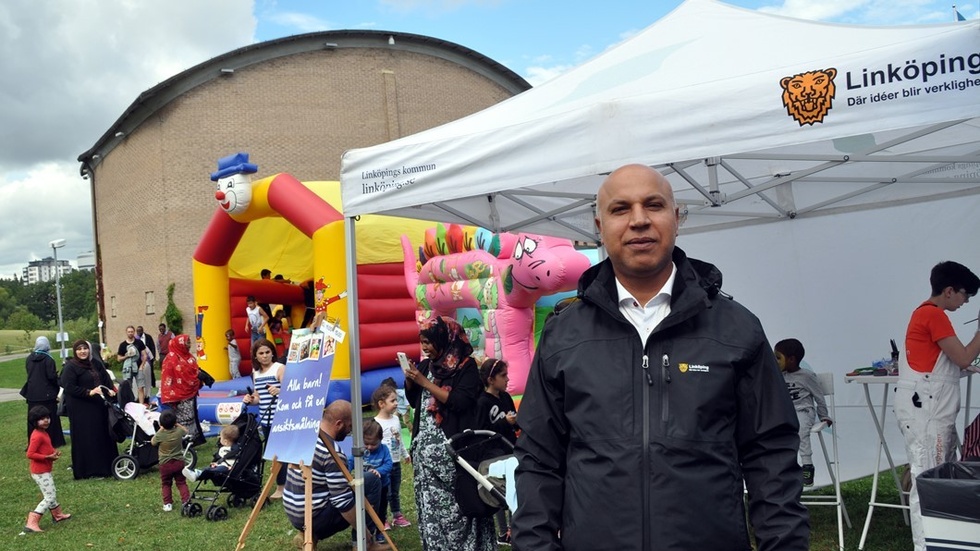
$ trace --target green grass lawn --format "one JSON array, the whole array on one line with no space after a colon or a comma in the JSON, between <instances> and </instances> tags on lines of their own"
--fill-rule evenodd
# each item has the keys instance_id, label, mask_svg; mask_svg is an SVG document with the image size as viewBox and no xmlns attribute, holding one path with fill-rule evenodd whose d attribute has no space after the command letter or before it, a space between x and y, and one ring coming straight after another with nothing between
<instances>
[{"instance_id":1,"label":"green grass lawn","mask_svg":"<svg viewBox=\"0 0 980 551\"><path fill-rule=\"evenodd\" d=\"M56 348L60 349L60 344L55 343L56 331L31 331L29 340L24 330L13 330L5 329L0 331L0 354L5 354L27 352L32 351L37 337L43 335L48 337L54 350Z\"/></svg>"},{"instance_id":2,"label":"green grass lawn","mask_svg":"<svg viewBox=\"0 0 980 551\"><path fill-rule=\"evenodd\" d=\"M24 452L26 445L26 407L22 401L0 403L0 519L0 548L33 551L101 549L152 551L192 551L234 549L249 514L249 509L229 509L229 520L211 523L203 518L183 518L178 511L163 513L158 471L154 468L132 481L118 481L114 479L75 481L66 467L70 466L70 444L61 450L65 457L55 463L54 473L59 499L65 511L74 515L71 520L54 526L48 514L41 523L44 533L18 536L27 514L40 501L40 493L30 476ZM246 549L289 549L295 533L277 501L262 511L246 542ZM898 510L877 509L873 522L866 551L903 551L912 549L910 532ZM871 482L869 477L844 484L843 491L854 528L845 529L846 550L856 549L864 522ZM836 519L833 507L813 507L811 511L812 551L828 551L837 549ZM20 388L24 379L23 359L0 363L0 388ZM401 499L404 512L413 523L416 519L412 486L412 468L403 468ZM415 526L389 532L400 550L417 551L421 549ZM350 550L349 533L341 533L317 546L320 551ZM888 477L881 486L879 499L897 503L899 498ZM200 462L207 462L215 448L213 440L198 449Z\"/></svg>"}]
</instances>

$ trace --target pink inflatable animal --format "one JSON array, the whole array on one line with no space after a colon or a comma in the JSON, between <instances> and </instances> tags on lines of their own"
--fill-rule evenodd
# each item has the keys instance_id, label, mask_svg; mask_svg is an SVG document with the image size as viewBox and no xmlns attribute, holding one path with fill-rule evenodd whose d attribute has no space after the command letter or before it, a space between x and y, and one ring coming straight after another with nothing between
<instances>
[{"instance_id":1,"label":"pink inflatable animal","mask_svg":"<svg viewBox=\"0 0 980 551\"><path fill-rule=\"evenodd\" d=\"M471 240L458 238L462 233L458 226L451 226L447 231L437 233L452 238L436 247L427 243L426 252L445 251L426 259L419 271L409 238L402 236L405 278L409 293L416 299L419 322L434 315L456 315L457 308L479 308L483 321L486 355L508 361L510 380L508 391L512 394L523 394L534 348L534 303L543 296L574 289L579 278L590 265L588 258L574 249L570 240L527 234L520 234L499 239L507 245L498 257L485 250L463 250Z\"/></svg>"}]
</instances>

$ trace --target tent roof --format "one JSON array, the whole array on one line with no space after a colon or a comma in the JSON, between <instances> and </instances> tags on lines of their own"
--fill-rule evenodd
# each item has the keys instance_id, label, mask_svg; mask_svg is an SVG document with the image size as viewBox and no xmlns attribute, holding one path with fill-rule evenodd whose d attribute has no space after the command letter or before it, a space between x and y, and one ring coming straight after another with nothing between
<instances>
[{"instance_id":1,"label":"tent roof","mask_svg":"<svg viewBox=\"0 0 980 551\"><path fill-rule=\"evenodd\" d=\"M528 231L585 240L594 239L593 210L596 191L605 174L625 163L638 162L657 167L670 179L686 217L682 232L689 233L790 218L980 193L980 22L892 27L834 25L775 16L707 0L689 0L638 35L558 78L468 117L394 141L345 153L341 175L345 216L384 213L477 225L497 230ZM783 80L819 70L836 88L829 110L812 122L799 122L783 104Z\"/></svg>"}]
</instances>

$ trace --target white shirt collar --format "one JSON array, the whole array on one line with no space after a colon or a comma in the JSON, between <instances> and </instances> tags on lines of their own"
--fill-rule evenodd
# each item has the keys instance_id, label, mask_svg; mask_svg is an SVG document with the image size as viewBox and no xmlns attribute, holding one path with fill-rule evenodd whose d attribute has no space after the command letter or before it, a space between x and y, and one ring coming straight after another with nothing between
<instances>
[{"instance_id":1,"label":"white shirt collar","mask_svg":"<svg viewBox=\"0 0 980 551\"><path fill-rule=\"evenodd\" d=\"M644 307L648 306L656 301L665 301L668 305L672 296L672 290L676 275L676 265L671 261L671 272L669 277L662 287L646 305L640 305L633 295L623 286L617 276L615 279L618 296L618 304L622 306Z\"/></svg>"}]
</instances>

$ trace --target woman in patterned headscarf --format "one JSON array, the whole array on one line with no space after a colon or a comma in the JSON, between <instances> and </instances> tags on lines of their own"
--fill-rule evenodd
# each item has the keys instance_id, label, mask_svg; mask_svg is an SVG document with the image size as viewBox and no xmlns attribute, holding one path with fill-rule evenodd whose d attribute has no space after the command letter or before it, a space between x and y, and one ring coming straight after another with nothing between
<instances>
[{"instance_id":1,"label":"woman in patterned headscarf","mask_svg":"<svg viewBox=\"0 0 980 551\"><path fill-rule=\"evenodd\" d=\"M406 394L415 411L412 433L412 455L414 467L414 484L420 534L424 550L455 550L480 551L496 549L496 536L492 517L474 518L462 516L454 495L456 476L455 463L445 447L446 439L469 428L477 428L476 404L482 388L476 363L471 356L473 349L459 323L450 317L437 316L423 322L420 329L420 345L427 358L407 370L405 386Z\"/></svg>"},{"instance_id":2,"label":"woman in patterned headscarf","mask_svg":"<svg viewBox=\"0 0 980 551\"><path fill-rule=\"evenodd\" d=\"M177 418L177 423L184 427L197 443L202 443L197 415L197 404L196 399L201 383L198 377L199 369L197 362L190 350L190 339L188 335L183 334L175 336L170 342L168 353L162 362L161 383L161 402L174 410Z\"/></svg>"}]
</instances>

